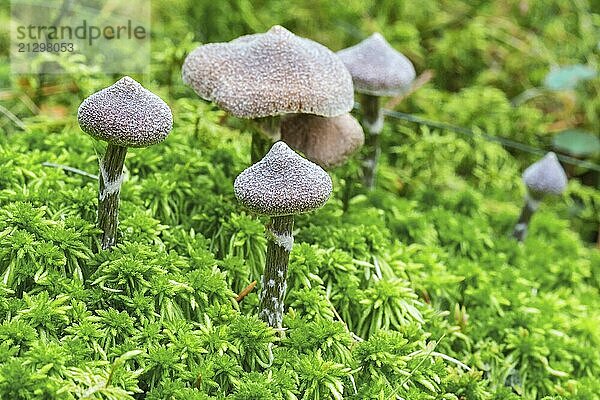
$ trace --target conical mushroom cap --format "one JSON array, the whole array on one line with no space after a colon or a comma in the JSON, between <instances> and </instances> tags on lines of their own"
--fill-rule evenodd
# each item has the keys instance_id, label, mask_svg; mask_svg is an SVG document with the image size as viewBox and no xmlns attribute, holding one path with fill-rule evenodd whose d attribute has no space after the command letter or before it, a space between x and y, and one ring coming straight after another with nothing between
<instances>
[{"instance_id":1,"label":"conical mushroom cap","mask_svg":"<svg viewBox=\"0 0 600 400\"><path fill-rule=\"evenodd\" d=\"M257 213L274 216L297 214L317 209L324 205L332 193L332 182L329 176L322 168L298 155L283 142L279 141L275 143L263 159L245 170L237 177L234 183L234 192L239 201L249 209Z\"/></svg>"},{"instance_id":2,"label":"conical mushroom cap","mask_svg":"<svg viewBox=\"0 0 600 400\"><path fill-rule=\"evenodd\" d=\"M283 119L281 125L281 139L294 149L302 152L309 159L325 168L331 168L343 163L358 149L364 144L364 134L361 125L349 114L329 118L304 114L297 114Z\"/></svg>"},{"instance_id":3,"label":"conical mushroom cap","mask_svg":"<svg viewBox=\"0 0 600 400\"><path fill-rule=\"evenodd\" d=\"M382 35L376 33L354 46L341 50L337 54L344 63L352 76L356 92L379 96L393 96L407 90L416 76L414 67L410 60L402 54L391 47Z\"/></svg>"},{"instance_id":4,"label":"conical mushroom cap","mask_svg":"<svg viewBox=\"0 0 600 400\"><path fill-rule=\"evenodd\" d=\"M565 172L558 160L554 152L549 152L540 160L529 166L523 173L523 180L529 191L535 194L551 194L558 195L562 193L566 187L568 180Z\"/></svg>"},{"instance_id":5,"label":"conical mushroom cap","mask_svg":"<svg viewBox=\"0 0 600 400\"><path fill-rule=\"evenodd\" d=\"M163 141L171 130L173 121L171 111L168 105L156 95L143 87L132 78L125 76L114 84L93 94L84 100L78 110L78 121L82 130L93 137L117 145L129 147L146 147Z\"/></svg>"},{"instance_id":6,"label":"conical mushroom cap","mask_svg":"<svg viewBox=\"0 0 600 400\"><path fill-rule=\"evenodd\" d=\"M183 81L194 89L198 95L204 99L215 102L223 109L239 118L256 118L293 113L306 113L327 116L336 116L350 111L353 106L353 93L352 80L344 65L334 53L325 47L311 40L299 37L280 26L274 26L268 32L244 36L227 43L213 43L200 46L188 55L183 66Z\"/></svg>"}]
</instances>

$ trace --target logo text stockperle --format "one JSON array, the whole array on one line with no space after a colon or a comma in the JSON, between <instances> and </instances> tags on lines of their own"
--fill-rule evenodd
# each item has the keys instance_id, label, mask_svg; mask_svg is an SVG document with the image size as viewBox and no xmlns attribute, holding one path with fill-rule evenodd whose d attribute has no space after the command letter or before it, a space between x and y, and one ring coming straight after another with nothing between
<instances>
[{"instance_id":1,"label":"logo text stockperle","mask_svg":"<svg viewBox=\"0 0 600 400\"><path fill-rule=\"evenodd\" d=\"M132 21L128 20L126 25L107 25L101 27L89 24L85 19L79 25L73 26L37 26L31 24L27 26L16 26L17 33L16 38L19 40L57 40L62 41L76 39L86 40L91 47L95 41L102 39L108 40L133 39L142 40L147 38L147 31L145 27L140 25L133 25Z\"/></svg>"}]
</instances>

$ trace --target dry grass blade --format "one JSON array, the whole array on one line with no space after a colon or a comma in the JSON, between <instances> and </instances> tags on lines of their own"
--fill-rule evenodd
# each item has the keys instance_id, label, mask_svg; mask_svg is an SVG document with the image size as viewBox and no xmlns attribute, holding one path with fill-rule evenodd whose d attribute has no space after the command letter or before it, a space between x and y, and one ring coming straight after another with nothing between
<instances>
[{"instance_id":1,"label":"dry grass blade","mask_svg":"<svg viewBox=\"0 0 600 400\"><path fill-rule=\"evenodd\" d=\"M26 126L25 125L19 118L7 109L4 107L0 105L0 113L4 114L7 118L11 120L16 126L22 130L26 130Z\"/></svg>"},{"instance_id":2,"label":"dry grass blade","mask_svg":"<svg viewBox=\"0 0 600 400\"><path fill-rule=\"evenodd\" d=\"M405 92L397 96L392 98L385 104L384 108L391 110L395 109L402 101L413 93L420 88L429 82L434 76L434 70L425 70L422 74L417 77L409 89Z\"/></svg>"}]
</instances>

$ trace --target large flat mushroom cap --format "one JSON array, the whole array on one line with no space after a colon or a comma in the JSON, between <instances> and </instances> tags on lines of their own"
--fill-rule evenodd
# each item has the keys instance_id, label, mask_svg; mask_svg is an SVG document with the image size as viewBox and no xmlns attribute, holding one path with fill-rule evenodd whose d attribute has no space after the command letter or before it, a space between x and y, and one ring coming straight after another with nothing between
<instances>
[{"instance_id":1,"label":"large flat mushroom cap","mask_svg":"<svg viewBox=\"0 0 600 400\"><path fill-rule=\"evenodd\" d=\"M239 201L249 209L257 213L272 216L299 214L317 209L324 205L331 195L332 189L332 182L330 177L322 168L298 155L283 142L279 141L275 143L267 154L262 160L243 171L236 179L234 183L234 192Z\"/></svg>"},{"instance_id":2,"label":"large flat mushroom cap","mask_svg":"<svg viewBox=\"0 0 600 400\"><path fill-rule=\"evenodd\" d=\"M329 118L305 114L297 114L283 119L281 125L281 139L294 149L302 152L309 159L325 168L331 168L342 164L357 150L364 144L364 134L361 125L349 114Z\"/></svg>"},{"instance_id":3,"label":"large flat mushroom cap","mask_svg":"<svg viewBox=\"0 0 600 400\"><path fill-rule=\"evenodd\" d=\"M529 166L523 173L523 180L529 191L535 194L550 194L559 195L565 190L568 180L565 172L558 160L555 153L549 152L540 160Z\"/></svg>"},{"instance_id":4,"label":"large flat mushroom cap","mask_svg":"<svg viewBox=\"0 0 600 400\"><path fill-rule=\"evenodd\" d=\"M171 130L173 121L171 109L162 99L142 86L132 78L125 76L114 84L93 94L84 100L78 110L78 122L83 131L96 138L116 145L130 147L146 147L163 141Z\"/></svg>"},{"instance_id":5,"label":"large flat mushroom cap","mask_svg":"<svg viewBox=\"0 0 600 400\"><path fill-rule=\"evenodd\" d=\"M344 63L352 76L356 92L379 96L393 96L407 90L416 76L414 67L410 60L391 46L380 33L375 33L366 39L354 46L341 50L337 54Z\"/></svg>"},{"instance_id":6,"label":"large flat mushroom cap","mask_svg":"<svg viewBox=\"0 0 600 400\"><path fill-rule=\"evenodd\" d=\"M198 95L207 100L216 102L221 108L239 118L256 118L293 113L306 113L327 116L336 116L350 111L353 106L353 92L352 79L344 65L335 54L324 46L311 40L299 37L280 26L274 26L268 32L244 36L227 43L213 43L200 46L190 53L185 60L182 73L184 82L193 88Z\"/></svg>"}]
</instances>

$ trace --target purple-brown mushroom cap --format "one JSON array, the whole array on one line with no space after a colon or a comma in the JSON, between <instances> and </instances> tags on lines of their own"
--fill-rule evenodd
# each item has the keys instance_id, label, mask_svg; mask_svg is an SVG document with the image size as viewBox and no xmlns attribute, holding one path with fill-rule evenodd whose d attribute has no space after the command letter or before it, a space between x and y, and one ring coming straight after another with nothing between
<instances>
[{"instance_id":1,"label":"purple-brown mushroom cap","mask_svg":"<svg viewBox=\"0 0 600 400\"><path fill-rule=\"evenodd\" d=\"M322 168L297 154L283 142L279 141L275 143L263 159L243 171L236 179L234 183L234 192L239 201L250 210L257 213L272 216L290 215L308 212L319 208L326 203L332 192L332 182L330 177Z\"/></svg>"},{"instance_id":2,"label":"purple-brown mushroom cap","mask_svg":"<svg viewBox=\"0 0 600 400\"><path fill-rule=\"evenodd\" d=\"M566 188L568 181L566 174L557 157L554 152L549 152L540 160L529 166L523 173L523 180L528 190L534 194L545 194L560 195Z\"/></svg>"},{"instance_id":3,"label":"purple-brown mushroom cap","mask_svg":"<svg viewBox=\"0 0 600 400\"><path fill-rule=\"evenodd\" d=\"M414 67L410 60L391 46L380 33L375 33L356 45L336 52L344 63L352 76L354 87L357 92L378 96L395 96L405 91L409 88L416 76Z\"/></svg>"},{"instance_id":4,"label":"purple-brown mushroom cap","mask_svg":"<svg viewBox=\"0 0 600 400\"><path fill-rule=\"evenodd\" d=\"M309 159L325 168L331 168L342 164L356 151L364 144L364 134L361 125L349 114L329 118L305 114L298 114L284 118L281 123L281 138L292 148L303 153Z\"/></svg>"},{"instance_id":5,"label":"purple-brown mushroom cap","mask_svg":"<svg viewBox=\"0 0 600 400\"><path fill-rule=\"evenodd\" d=\"M350 111L353 106L353 93L352 78L339 58L331 51L324 46L311 40L299 37L280 26L274 26L268 32L244 36L227 43L213 43L200 46L190 53L185 60L182 73L184 82L193 88L198 95L206 100L213 101L234 116L242 118L257 118L294 113L306 113L327 116L336 116Z\"/></svg>"},{"instance_id":6,"label":"purple-brown mushroom cap","mask_svg":"<svg viewBox=\"0 0 600 400\"><path fill-rule=\"evenodd\" d=\"M146 89L132 78L125 76L114 84L93 94L84 100L78 110L78 121L82 130L93 137L116 145L128 147L146 147L163 141L172 129L173 120L171 110L167 104L158 96Z\"/></svg>"}]
</instances>

